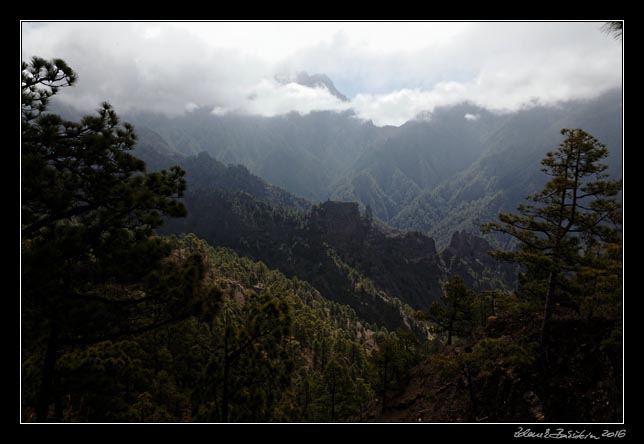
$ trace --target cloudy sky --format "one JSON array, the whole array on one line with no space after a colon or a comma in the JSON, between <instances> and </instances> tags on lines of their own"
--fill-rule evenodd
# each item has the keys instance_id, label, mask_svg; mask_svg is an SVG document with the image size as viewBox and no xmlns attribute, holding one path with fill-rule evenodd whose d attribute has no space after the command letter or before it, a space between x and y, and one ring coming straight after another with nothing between
<instances>
[{"instance_id":1,"label":"cloudy sky","mask_svg":"<svg viewBox=\"0 0 644 444\"><path fill-rule=\"evenodd\" d=\"M26 60L34 55L62 58L79 73L78 85L59 94L60 100L86 110L95 109L102 100L112 103L118 112L142 109L172 114L190 112L197 107L206 107L217 114L232 112L271 116L294 111L305 113L315 110L353 110L356 115L377 125L399 125L425 111L431 111L438 106L468 101L497 112L506 112L540 104L554 104L565 100L591 98L605 91L622 85L622 43L600 31L602 22L519 22L474 22L352 23L306 22L178 23L134 22L118 23L50 22L26 23L22 23L22 59ZM350 102L342 102L323 88L311 88L275 79L292 77L302 71L327 74Z\"/></svg>"}]
</instances>

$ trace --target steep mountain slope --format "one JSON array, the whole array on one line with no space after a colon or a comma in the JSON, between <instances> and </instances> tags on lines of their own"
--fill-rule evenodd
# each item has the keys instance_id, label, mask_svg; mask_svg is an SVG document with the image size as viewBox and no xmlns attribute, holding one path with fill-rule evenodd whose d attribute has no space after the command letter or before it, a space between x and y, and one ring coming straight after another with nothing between
<instances>
[{"instance_id":1,"label":"steep mountain slope","mask_svg":"<svg viewBox=\"0 0 644 444\"><path fill-rule=\"evenodd\" d=\"M144 127L155 132L166 141L167 146L173 151L185 155L197 154L204 151L225 164L243 164L253 173L273 184L284 188L296 195L317 201L329 198L331 184L340 178L362 153L385 136L389 132L354 118L349 113L315 112L305 115L294 113L270 118L229 114L221 116L214 115L207 109L198 109L190 113L172 118L158 114L142 113L126 116L138 129Z\"/></svg>"},{"instance_id":2,"label":"steep mountain slope","mask_svg":"<svg viewBox=\"0 0 644 444\"><path fill-rule=\"evenodd\" d=\"M309 203L263 181L240 166L225 166L205 153L195 156L166 156L167 146L155 151L158 138L145 131L135 152L154 169L177 164L187 171L188 188L184 200L188 209L188 217L168 221L161 233L195 233L213 245L230 247L241 254L280 270L288 276L305 279L329 299L349 305L365 320L394 329L401 327L416 329L422 335L424 329L414 318L412 309L427 309L441 294L441 284L449 273L456 272L470 276L468 282L476 289L488 288L492 282L509 282L499 265L487 257L487 244L481 238L474 248L456 246L444 256L439 255L432 239L419 233L396 232L373 220L370 215L361 214L357 203L327 202L311 207Z\"/></svg>"},{"instance_id":3,"label":"steep mountain slope","mask_svg":"<svg viewBox=\"0 0 644 444\"><path fill-rule=\"evenodd\" d=\"M515 287L516 273L516 268L508 263L501 262L491 257L488 252L494 249L487 240L464 231L454 231L450 243L441 253L441 257L446 275L455 274L461 276L468 287L479 291L499 289L511 290Z\"/></svg>"},{"instance_id":4,"label":"steep mountain slope","mask_svg":"<svg viewBox=\"0 0 644 444\"><path fill-rule=\"evenodd\" d=\"M256 368L266 357L252 356L245 362L241 362L233 369L237 374L237 386L231 395L238 408L233 411L238 421L344 421L350 415L359 414L372 395L367 380L371 370L367 355L376 345L376 337L388 334L361 321L350 307L330 301L307 283L297 278L289 279L278 271L269 269L265 264L251 261L223 248L215 249L194 235L187 235L176 241L189 252L199 251L206 259L206 268L223 295L223 308L210 329L216 346L222 347L225 324L221 323L224 312L244 315L263 294L272 292L280 301L288 304L291 321L290 336L280 346L278 364L261 371ZM332 367L347 376L347 380L336 381L344 393L336 393L335 404L331 405L327 391L331 389L326 373ZM265 418L254 417L258 404L271 403L273 408L264 412ZM204 394L195 393L194 399L203 399ZM198 420L212 421L218 418L203 417ZM215 404L221 398L215 392ZM263 355L261 348L256 355ZM273 346L269 337L269 346ZM359 389L365 393L356 393Z\"/></svg>"},{"instance_id":5,"label":"steep mountain slope","mask_svg":"<svg viewBox=\"0 0 644 444\"><path fill-rule=\"evenodd\" d=\"M183 199L188 209L187 218L168 220L159 233L195 233L213 245L230 247L239 253L255 260L259 260L289 276L307 280L327 298L353 307L364 320L394 329L401 327L412 328L425 335L425 327L415 324L412 308L404 306L398 298L375 286L370 279L348 264L335 248L346 237L338 236L339 232L348 236L364 236L368 228L359 214L357 204L337 204L341 206L350 205L355 211L350 212L348 219L333 219L338 215L333 212L326 220L341 230L319 228L325 219L321 212L307 213L310 204L266 183L240 166L225 166L205 153L195 156L164 156L144 139L137 149L137 155L145 160L154 159L156 169L178 164L187 171L188 189ZM435 288L439 281L428 275ZM435 249L426 253L435 258ZM378 231L380 238L386 235ZM315 223L312 214L316 214Z\"/></svg>"},{"instance_id":6,"label":"steep mountain slope","mask_svg":"<svg viewBox=\"0 0 644 444\"><path fill-rule=\"evenodd\" d=\"M213 288L203 301L204 309L185 319L154 331L84 346L66 347L61 351L58 366L61 413L57 420L70 422L222 422L222 403L228 406L227 420L242 422L280 422L346 421L350 416L359 416L373 396L369 354L377 345L378 338L387 337L389 333L363 323L351 308L328 300L307 283L297 279L289 279L281 273L222 248L215 249L192 234L171 240L177 256L198 256L200 260L208 287ZM37 400L39 350L26 349L25 354L23 405L32 406ZM287 327L283 333L247 338L253 326L263 322L272 328L285 321L264 306L267 300L280 306L287 314ZM226 351L234 350L236 358L224 365ZM32 407L23 410L23 421L31 421ZM331 381L328 375L331 369L343 376ZM222 394L222 386L228 389L227 400ZM226 375L221 371L226 364L228 368ZM331 404L329 392L336 397Z\"/></svg>"},{"instance_id":7,"label":"steep mountain slope","mask_svg":"<svg viewBox=\"0 0 644 444\"><path fill-rule=\"evenodd\" d=\"M488 148L484 141L489 132L500 125L503 120L482 109L469 105L461 105L447 108L440 108L433 113L430 120L418 120L409 122L393 131L386 140L369 151L365 151L352 167L352 172L334 185L333 198L339 200L358 201L365 205L370 205L377 217L387 222L391 221L418 196L471 165ZM473 121L463 118L467 114L479 116ZM399 228L408 228L400 223Z\"/></svg>"},{"instance_id":8,"label":"steep mountain slope","mask_svg":"<svg viewBox=\"0 0 644 444\"><path fill-rule=\"evenodd\" d=\"M552 326L552 339L540 348L538 344L540 317L497 312L497 317L490 321L486 329L487 337L474 344L454 346L439 346L429 357L411 371L409 381L404 389L389 392L388 408L383 412L378 403L373 403L365 414L370 422L510 422L533 423L553 422L568 423L619 422L623 420L622 387L622 352L620 322L604 319L557 319Z\"/></svg>"},{"instance_id":9,"label":"steep mountain slope","mask_svg":"<svg viewBox=\"0 0 644 444\"><path fill-rule=\"evenodd\" d=\"M359 202L362 207L369 205L377 218L397 228L418 230L432 235L440 247L448 246L453 230L465 230L478 233L479 223L495 219L497 212L513 209L526 194L540 188L544 179L537 166L547 151L555 149L561 140L559 132L563 128L582 128L606 144L611 152L609 173L618 178L621 174L621 91L612 91L592 100L563 103L555 107L538 107L507 114L495 114L470 104L441 107L399 127L377 127L359 120L350 112L313 112L307 115L291 114L268 118L230 114L218 116L203 108L175 118L145 113L126 116L139 130L156 132L170 151L185 154L196 154L204 151L223 163L243 164L253 173L273 184L315 202L328 199ZM310 76L301 79L305 84L324 85L327 79Z\"/></svg>"},{"instance_id":10,"label":"steep mountain slope","mask_svg":"<svg viewBox=\"0 0 644 444\"><path fill-rule=\"evenodd\" d=\"M583 128L609 147L608 173L614 177L621 177L622 144L621 139L621 100L614 94L607 94L599 99L583 103L568 104L557 109L538 108L508 116L506 121L495 131L487 136L485 153L466 170L444 181L433 189L425 191L405 207L396 217L389 221L394 226L423 231L436 238L441 246L445 245L454 230L466 230L478 234L480 223L495 219L499 212L513 211L524 198L540 189L548 178L536 167L547 152L555 149L562 140L560 133L561 128Z\"/></svg>"},{"instance_id":11,"label":"steep mountain slope","mask_svg":"<svg viewBox=\"0 0 644 444\"><path fill-rule=\"evenodd\" d=\"M135 147L134 154L145 161L149 171L155 171L175 165L179 165L189 172L187 179L190 186L188 191L196 195L197 191L207 193L217 190L224 192L244 193L252 195L254 199L265 204L294 210L305 210L311 208L311 203L265 181L250 173L247 168L241 165L227 166L213 158L205 152L195 156L185 156L173 153L163 138L153 131L143 128L139 133L139 141Z\"/></svg>"}]
</instances>

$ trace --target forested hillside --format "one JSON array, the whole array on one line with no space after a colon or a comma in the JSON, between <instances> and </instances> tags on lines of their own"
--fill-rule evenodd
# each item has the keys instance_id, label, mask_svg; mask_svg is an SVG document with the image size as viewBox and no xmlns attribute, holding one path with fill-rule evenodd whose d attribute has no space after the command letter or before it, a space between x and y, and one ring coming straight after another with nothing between
<instances>
[{"instance_id":1,"label":"forested hillside","mask_svg":"<svg viewBox=\"0 0 644 444\"><path fill-rule=\"evenodd\" d=\"M349 112L317 112L266 117L213 114L198 107L178 118L139 112L135 125L124 122L107 102L91 115L79 116L64 107L50 108L50 100L79 81L75 71L63 60L34 57L21 66L21 418L23 422L615 422L623 421L623 225L621 166L620 96L614 91L592 100L497 114L466 104L440 108L394 129L362 122ZM299 76L299 85L329 90L337 100L348 101L326 76Z\"/></svg>"},{"instance_id":2,"label":"forested hillside","mask_svg":"<svg viewBox=\"0 0 644 444\"><path fill-rule=\"evenodd\" d=\"M455 229L479 234L479 224L496 219L497 213L512 210L528 195L543 187L546 177L535 167L548 151L559 143L558 135L560 128L584 128L601 140L609 147L608 172L614 179L622 177L621 92L614 92L589 102L562 105L558 108L539 108L507 116L498 129L488 134L484 142L487 147L478 159L462 171L443 181L433 189L421 192L390 221L392 225L426 232L444 243ZM483 113L476 123L487 117Z\"/></svg>"},{"instance_id":3,"label":"forested hillside","mask_svg":"<svg viewBox=\"0 0 644 444\"><path fill-rule=\"evenodd\" d=\"M188 189L183 200L189 210L186 218L167 221L161 233L194 233L215 245L227 246L242 254L281 270L288 275L305 279L329 299L351 305L367 322L376 322L391 328L414 325L413 309L427 309L441 294L441 283L451 273L459 272L475 289L510 288L514 280L509 268L497 263L486 254L490 247L483 239L465 234L456 237L448 253L439 254L432 239L419 233L399 232L379 223L367 209L361 213L358 204L329 201L314 206L258 179L241 166L225 166L205 153L189 157L165 157L158 151L149 150L143 145L135 150L143 159L160 167L167 167L176 161L187 173ZM400 301L410 306L400 306Z\"/></svg>"},{"instance_id":4,"label":"forested hillside","mask_svg":"<svg viewBox=\"0 0 644 444\"><path fill-rule=\"evenodd\" d=\"M178 200L186 189L185 172L176 166L148 174L142 161L130 154L137 136L130 124L121 125L114 110L105 103L96 116L87 116L77 124L46 112L46 101L61 88L73 85L77 76L62 60L35 59L23 65L23 165L26 170L23 206L22 369L22 421L56 422L279 421L343 421L360 418L374 399L377 387L402 386L407 372L419 359L422 345L409 329L394 333L360 319L350 307L329 301L310 285L221 248L217 250L195 236L159 237L152 230L162 224L162 216L182 217L187 211ZM267 184L257 179L241 183L261 194ZM383 347L390 351L382 373L377 350ZM229 179L249 176L245 170L232 169ZM278 190L268 195L299 203Z\"/></svg>"},{"instance_id":5,"label":"forested hillside","mask_svg":"<svg viewBox=\"0 0 644 444\"><path fill-rule=\"evenodd\" d=\"M396 335L359 320L352 309L329 301L302 280L292 279L224 249L214 249L194 236L170 240L176 259L197 255L201 259L204 272L204 284L212 288L202 308L193 316L150 332L121 339L102 341L87 347L64 347L58 359L55 399L66 421L133 421L137 422L180 421L255 421L340 421L361 416L373 399L378 376L376 366L370 359L371 352L385 341L398 341ZM24 402L28 405L37 399L39 372L37 354L30 348L25 361Z\"/></svg>"}]
</instances>

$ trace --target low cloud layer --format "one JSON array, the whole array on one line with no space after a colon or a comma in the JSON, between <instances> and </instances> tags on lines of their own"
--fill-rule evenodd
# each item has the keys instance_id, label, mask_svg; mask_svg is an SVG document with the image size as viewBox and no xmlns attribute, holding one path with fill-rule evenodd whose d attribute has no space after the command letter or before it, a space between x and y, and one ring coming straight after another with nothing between
<instances>
[{"instance_id":1,"label":"low cloud layer","mask_svg":"<svg viewBox=\"0 0 644 444\"><path fill-rule=\"evenodd\" d=\"M199 107L207 107L217 114L231 112L272 116L294 111L304 113L316 110L354 110L356 115L377 125L399 125L438 106L468 101L494 111L512 111L538 104L554 104L565 100L591 98L609 89L622 86L621 44L600 31L602 22L546 23L142 23L22 23L22 60L35 56L64 58L80 74L77 86L61 93L60 100L85 110L96 108L101 101L110 101L119 111L148 110L170 114L189 112ZM344 103L322 87L314 88L276 81L276 76L287 76L300 71L327 74L350 100Z\"/></svg>"}]
</instances>

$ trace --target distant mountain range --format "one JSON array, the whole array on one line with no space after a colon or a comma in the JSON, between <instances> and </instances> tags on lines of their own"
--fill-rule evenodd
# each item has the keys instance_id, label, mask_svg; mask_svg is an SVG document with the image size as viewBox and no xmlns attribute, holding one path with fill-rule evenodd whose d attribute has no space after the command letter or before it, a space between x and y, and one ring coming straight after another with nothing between
<instances>
[{"instance_id":1,"label":"distant mountain range","mask_svg":"<svg viewBox=\"0 0 644 444\"><path fill-rule=\"evenodd\" d=\"M609 174L621 178L622 146L622 90L614 90L592 100L563 103L554 107L536 106L516 113L496 114L468 103L439 108L399 127L379 127L359 119L351 112L312 112L306 115L294 113L269 118L236 114L216 115L203 108L175 117L146 112L124 114L123 118L134 124L142 143L154 144L169 153L195 155L204 152L224 164L240 164L269 183L315 203L327 200L358 202L362 210L368 205L376 218L398 229L420 231L433 237L440 249L448 245L455 230L479 233L479 224L495 219L499 211L513 211L526 195L538 190L547 178L540 172L539 163L547 151L556 149L562 138L559 131L563 128L582 128L609 147ZM301 73L281 82L294 82L311 87L323 87L342 100L346 100L326 75Z\"/></svg>"}]
</instances>

